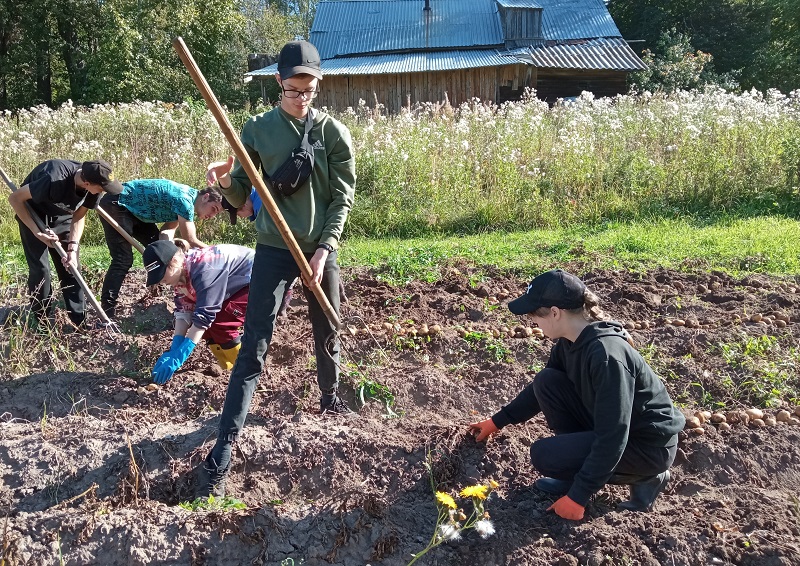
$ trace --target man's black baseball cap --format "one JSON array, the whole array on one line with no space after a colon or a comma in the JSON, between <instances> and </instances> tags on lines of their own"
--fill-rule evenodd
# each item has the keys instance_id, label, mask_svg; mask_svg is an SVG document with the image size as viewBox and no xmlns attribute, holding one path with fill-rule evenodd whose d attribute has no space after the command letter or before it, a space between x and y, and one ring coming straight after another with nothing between
<instances>
[{"instance_id":1,"label":"man's black baseball cap","mask_svg":"<svg viewBox=\"0 0 800 566\"><path fill-rule=\"evenodd\" d=\"M123 189L122 184L114 179L111 165L103 160L95 160L93 161L84 161L81 167L81 174L84 180L90 183L100 185L106 193L117 195L121 193Z\"/></svg>"},{"instance_id":2,"label":"man's black baseball cap","mask_svg":"<svg viewBox=\"0 0 800 566\"><path fill-rule=\"evenodd\" d=\"M227 210L229 214L230 222L233 226L237 223L238 215L237 213L238 209L234 206L224 197L223 197L221 202L223 209Z\"/></svg>"},{"instance_id":3,"label":"man's black baseball cap","mask_svg":"<svg viewBox=\"0 0 800 566\"><path fill-rule=\"evenodd\" d=\"M165 277L166 268L179 249L176 244L169 240L157 240L146 247L143 253L143 263L147 272L147 280L146 285L151 286L159 283Z\"/></svg>"},{"instance_id":4,"label":"man's black baseball cap","mask_svg":"<svg viewBox=\"0 0 800 566\"><path fill-rule=\"evenodd\" d=\"M320 56L316 48L310 43L306 41L293 41L284 45L279 54L277 64L277 69L281 79L287 79L299 74L308 74L320 79L324 78L320 67Z\"/></svg>"},{"instance_id":5,"label":"man's black baseball cap","mask_svg":"<svg viewBox=\"0 0 800 566\"><path fill-rule=\"evenodd\" d=\"M575 276L558 269L542 273L531 281L527 288L526 293L508 304L509 311L517 315L521 315L533 312L542 307L557 307L563 309L576 309L584 306L584 295L586 288L582 281Z\"/></svg>"}]
</instances>

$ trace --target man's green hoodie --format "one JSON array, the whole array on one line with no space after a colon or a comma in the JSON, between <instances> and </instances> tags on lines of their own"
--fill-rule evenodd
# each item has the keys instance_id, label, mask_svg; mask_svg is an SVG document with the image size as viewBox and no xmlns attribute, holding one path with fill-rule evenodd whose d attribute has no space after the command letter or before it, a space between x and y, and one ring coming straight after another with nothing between
<instances>
[{"instance_id":1,"label":"man's green hoodie","mask_svg":"<svg viewBox=\"0 0 800 566\"><path fill-rule=\"evenodd\" d=\"M307 182L294 195L283 197L271 194L302 250L309 253L314 252L320 242L337 248L348 215L353 204L356 178L355 162L349 130L340 122L325 113L315 110L310 140L314 148L315 166ZM254 165L267 175L272 175L301 143L306 120L294 118L278 106L272 110L251 118L243 127L241 140ZM233 206L241 206L251 191L251 183L245 170L237 160L231 173L231 186L221 191ZM286 249L286 245L271 217L263 208L255 222L258 243Z\"/></svg>"}]
</instances>

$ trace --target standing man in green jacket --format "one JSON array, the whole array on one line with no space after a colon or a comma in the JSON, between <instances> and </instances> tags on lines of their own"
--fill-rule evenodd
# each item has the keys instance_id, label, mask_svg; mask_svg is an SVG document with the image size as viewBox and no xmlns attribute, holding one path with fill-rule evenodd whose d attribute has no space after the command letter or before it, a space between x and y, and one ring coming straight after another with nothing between
<instances>
[{"instance_id":1,"label":"standing man in green jacket","mask_svg":"<svg viewBox=\"0 0 800 566\"><path fill-rule=\"evenodd\" d=\"M338 243L354 199L355 181L355 161L350 132L344 125L325 113L313 111L309 138L314 158L314 165L307 180L289 184L294 192L274 193L277 205L307 258L313 275L313 284L320 284L333 309L339 313L339 267L336 260ZM224 481L230 467L232 446L242 429L269 347L277 314L288 285L301 273L270 215L261 214L256 218L257 244L250 286L260 291L251 295L247 308L241 349L231 375L221 416L217 441L202 468L204 475L198 487L198 496L224 495ZM305 41L295 41L285 45L279 53L276 78L282 90L281 106L250 119L243 127L241 140L255 166L277 187L274 175L301 144L312 100L316 97L322 76L319 54L313 45ZM339 341L328 350L325 340L336 331L312 293L305 289L315 346L321 413L347 413L351 411L337 395L339 372ZM243 167L231 159L209 165L207 179L209 184L218 183L225 198L235 207L242 206L251 191L251 183Z\"/></svg>"}]
</instances>

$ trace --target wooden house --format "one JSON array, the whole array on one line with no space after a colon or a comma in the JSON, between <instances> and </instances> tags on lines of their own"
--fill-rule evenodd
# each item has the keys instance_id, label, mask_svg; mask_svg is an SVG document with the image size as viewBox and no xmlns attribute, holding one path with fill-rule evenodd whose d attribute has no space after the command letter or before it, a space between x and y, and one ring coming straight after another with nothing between
<instances>
[{"instance_id":1,"label":"wooden house","mask_svg":"<svg viewBox=\"0 0 800 566\"><path fill-rule=\"evenodd\" d=\"M316 106L341 110L358 105L361 99L371 106L379 101L390 114L411 103L448 101L454 106L474 98L500 103L521 98L526 87L535 89L537 96L551 102L559 98L577 96L584 90L599 96L609 96L625 92L628 72L645 69L644 64L622 37L602 0L320 0L309 39L320 52L324 77ZM275 64L248 73L249 78L274 81Z\"/></svg>"}]
</instances>

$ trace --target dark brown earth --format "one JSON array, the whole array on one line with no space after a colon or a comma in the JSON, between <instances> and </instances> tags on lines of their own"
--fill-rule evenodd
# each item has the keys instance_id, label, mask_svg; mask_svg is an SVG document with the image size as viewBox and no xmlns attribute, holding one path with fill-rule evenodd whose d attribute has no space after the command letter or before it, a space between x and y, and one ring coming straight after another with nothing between
<instances>
[{"instance_id":1,"label":"dark brown earth","mask_svg":"<svg viewBox=\"0 0 800 566\"><path fill-rule=\"evenodd\" d=\"M437 513L425 460L430 459L437 488L455 495L465 486L492 479L501 484L486 504L498 533L485 541L469 530L460 540L437 547L416 563L425 565L736 564L765 566L800 564L800 427L782 423L757 429L738 423L725 433L706 423L703 435L683 434L672 480L651 514L617 511L614 506L626 496L626 487L609 487L592 499L585 520L574 524L545 511L553 499L531 487L537 476L528 462L528 448L537 437L550 434L541 418L502 431L486 445L467 435L467 424L487 417L518 393L546 361L550 342L534 336L487 338L505 326L512 332L521 323L505 307L506 299L524 290L525 280L462 266L448 268L439 282L390 287L375 272L344 270L348 298L342 314L355 330L367 324L372 334L344 332L345 370L342 389L357 416L319 416L310 330L302 297L297 298L276 332L268 363L236 454L228 493L247 503L247 510L224 512L186 511L176 504L193 498L194 468L212 445L228 375L217 368L209 351L201 347L166 386L148 390L150 366L170 342L171 308L167 292L152 297L144 290L142 272L130 275L125 285L124 338L112 341L102 332L40 335L24 328L16 315L9 316L2 334L3 376L0 386L0 526L4 564L147 564L404 565L430 540ZM736 279L719 272L682 273L658 270L644 273L579 271L613 318L640 326L630 332L688 416L700 409L728 411L756 406L794 411L800 387L800 297L798 281L759 275ZM360 379L382 385L395 401L390 407L366 395L363 405L357 392ZM437 335L415 337L406 330L426 324L442 326ZM14 307L24 302L13 285L4 289L4 307ZM788 318L789 324L749 322L755 313ZM397 324L402 333L384 331L383 323Z\"/></svg>"}]
</instances>

